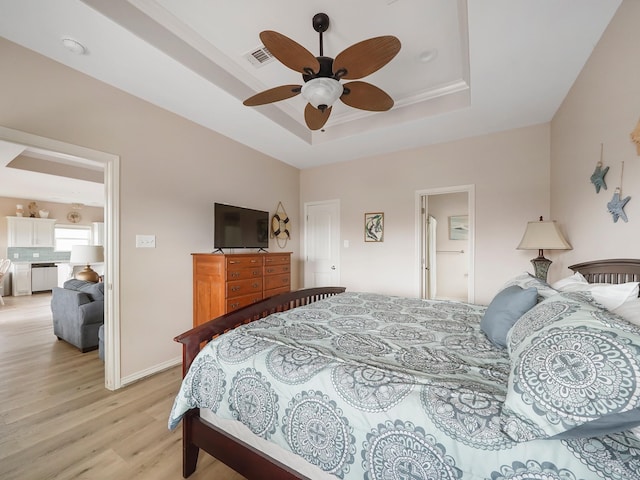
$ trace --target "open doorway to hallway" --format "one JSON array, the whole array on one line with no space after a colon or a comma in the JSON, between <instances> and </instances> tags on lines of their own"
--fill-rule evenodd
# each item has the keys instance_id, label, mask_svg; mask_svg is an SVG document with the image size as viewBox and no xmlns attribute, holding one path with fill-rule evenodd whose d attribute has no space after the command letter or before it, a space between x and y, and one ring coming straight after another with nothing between
<instances>
[{"instance_id":1,"label":"open doorway to hallway","mask_svg":"<svg viewBox=\"0 0 640 480\"><path fill-rule=\"evenodd\" d=\"M417 193L418 199L419 236L418 240L419 248L421 297L427 299L439 299L472 302L474 298L473 285L473 243L474 232L473 185L425 190Z\"/></svg>"}]
</instances>

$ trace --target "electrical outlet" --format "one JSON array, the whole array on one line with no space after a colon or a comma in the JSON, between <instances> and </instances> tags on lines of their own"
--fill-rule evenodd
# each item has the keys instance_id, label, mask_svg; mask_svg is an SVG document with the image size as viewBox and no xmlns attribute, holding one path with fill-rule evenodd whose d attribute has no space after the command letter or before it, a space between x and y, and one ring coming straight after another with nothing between
<instances>
[{"instance_id":1,"label":"electrical outlet","mask_svg":"<svg viewBox=\"0 0 640 480\"><path fill-rule=\"evenodd\" d=\"M33 258L39 258L39 254L38 252L34 252L33 254Z\"/></svg>"},{"instance_id":2,"label":"electrical outlet","mask_svg":"<svg viewBox=\"0 0 640 480\"><path fill-rule=\"evenodd\" d=\"M155 248L156 246L156 239L155 235L136 235L136 248Z\"/></svg>"},{"instance_id":3,"label":"electrical outlet","mask_svg":"<svg viewBox=\"0 0 640 480\"><path fill-rule=\"evenodd\" d=\"M18 253L14 253L13 256L14 259L18 259L19 258L19 254Z\"/></svg>"}]
</instances>

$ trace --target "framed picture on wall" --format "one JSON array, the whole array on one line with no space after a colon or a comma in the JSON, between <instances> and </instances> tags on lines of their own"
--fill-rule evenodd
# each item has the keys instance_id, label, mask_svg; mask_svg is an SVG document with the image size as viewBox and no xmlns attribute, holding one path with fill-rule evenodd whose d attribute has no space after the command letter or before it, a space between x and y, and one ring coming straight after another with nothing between
<instances>
[{"instance_id":1,"label":"framed picture on wall","mask_svg":"<svg viewBox=\"0 0 640 480\"><path fill-rule=\"evenodd\" d=\"M455 216L449 216L449 240L467 240L469 231L469 219L468 215L459 215Z\"/></svg>"},{"instance_id":2,"label":"framed picture on wall","mask_svg":"<svg viewBox=\"0 0 640 480\"><path fill-rule=\"evenodd\" d=\"M377 212L375 213L364 213L364 236L365 242L383 242L384 226L384 213Z\"/></svg>"}]
</instances>

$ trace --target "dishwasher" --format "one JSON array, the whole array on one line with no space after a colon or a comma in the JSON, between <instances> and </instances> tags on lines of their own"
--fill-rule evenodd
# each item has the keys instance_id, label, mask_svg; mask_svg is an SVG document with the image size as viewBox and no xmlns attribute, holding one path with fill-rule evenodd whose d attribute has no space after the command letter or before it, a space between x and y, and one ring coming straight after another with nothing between
<instances>
[{"instance_id":1,"label":"dishwasher","mask_svg":"<svg viewBox=\"0 0 640 480\"><path fill-rule=\"evenodd\" d=\"M57 266L53 263L31 263L31 288L32 292L51 291L57 284L58 279L57 272Z\"/></svg>"}]
</instances>

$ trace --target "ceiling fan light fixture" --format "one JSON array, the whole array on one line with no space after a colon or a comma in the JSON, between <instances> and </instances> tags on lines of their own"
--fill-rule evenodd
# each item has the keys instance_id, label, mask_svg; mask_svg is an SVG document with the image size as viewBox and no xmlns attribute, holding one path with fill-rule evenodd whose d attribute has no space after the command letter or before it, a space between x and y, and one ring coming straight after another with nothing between
<instances>
[{"instance_id":1,"label":"ceiling fan light fixture","mask_svg":"<svg viewBox=\"0 0 640 480\"><path fill-rule=\"evenodd\" d=\"M322 77L318 77L310 80L303 85L301 91L302 96L313 106L322 110L325 108L330 107L338 100L343 93L344 88L340 82L332 78ZM319 107L324 106L324 108Z\"/></svg>"}]
</instances>

